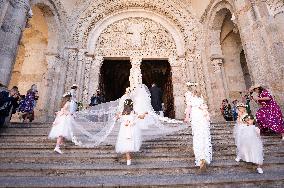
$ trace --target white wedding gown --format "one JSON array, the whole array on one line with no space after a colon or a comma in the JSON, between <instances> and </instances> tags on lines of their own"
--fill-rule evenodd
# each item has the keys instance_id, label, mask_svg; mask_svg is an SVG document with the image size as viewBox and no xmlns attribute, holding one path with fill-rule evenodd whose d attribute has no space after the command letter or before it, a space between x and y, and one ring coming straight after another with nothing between
<instances>
[{"instance_id":1,"label":"white wedding gown","mask_svg":"<svg viewBox=\"0 0 284 188\"><path fill-rule=\"evenodd\" d=\"M193 138L193 148L195 156L195 164L196 166L200 166L200 162L202 159L206 159L205 160L208 165L212 160L212 148L210 130L210 126L209 115L208 113L206 104L205 104L203 99L199 97L193 96L190 101L191 107L191 112L190 116L191 118L192 132Z\"/></svg>"},{"instance_id":2,"label":"white wedding gown","mask_svg":"<svg viewBox=\"0 0 284 188\"><path fill-rule=\"evenodd\" d=\"M135 126L139 127L141 131L141 140L149 140L157 138L164 136L168 134L172 134L178 131L188 128L188 126L181 121L160 116L155 113L151 105L150 93L148 89L145 85L141 84L128 94L126 94L117 100L95 106L87 110L81 111L76 113L76 125L74 128L74 133L73 142L77 145L84 147L93 147L104 144L111 145L115 145L117 140L120 126L118 122L115 117L117 113L122 112L123 108L124 101L129 98L133 100L133 104L134 112L139 115L140 114L148 113L144 119L139 120L135 121Z\"/></svg>"}]
</instances>

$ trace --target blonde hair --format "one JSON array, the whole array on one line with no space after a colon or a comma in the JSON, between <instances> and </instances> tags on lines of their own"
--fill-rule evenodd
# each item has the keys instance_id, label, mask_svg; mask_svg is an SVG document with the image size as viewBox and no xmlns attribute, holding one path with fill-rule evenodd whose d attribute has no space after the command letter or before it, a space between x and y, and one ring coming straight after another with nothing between
<instances>
[{"instance_id":1,"label":"blonde hair","mask_svg":"<svg viewBox=\"0 0 284 188\"><path fill-rule=\"evenodd\" d=\"M62 97L61 103L60 107L63 108L66 103L71 101L71 96L69 95Z\"/></svg>"}]
</instances>

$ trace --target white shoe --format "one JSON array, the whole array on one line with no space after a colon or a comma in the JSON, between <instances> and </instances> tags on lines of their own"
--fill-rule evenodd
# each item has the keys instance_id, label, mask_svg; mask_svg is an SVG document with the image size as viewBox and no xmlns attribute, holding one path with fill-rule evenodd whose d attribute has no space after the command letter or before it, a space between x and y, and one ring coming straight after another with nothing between
<instances>
[{"instance_id":1,"label":"white shoe","mask_svg":"<svg viewBox=\"0 0 284 188\"><path fill-rule=\"evenodd\" d=\"M240 160L240 157L236 157L235 160L236 162L240 162L241 158Z\"/></svg>"},{"instance_id":2,"label":"white shoe","mask_svg":"<svg viewBox=\"0 0 284 188\"><path fill-rule=\"evenodd\" d=\"M60 154L64 154L63 153L60 149L59 147L55 147L54 151Z\"/></svg>"},{"instance_id":3,"label":"white shoe","mask_svg":"<svg viewBox=\"0 0 284 188\"><path fill-rule=\"evenodd\" d=\"M257 172L260 174L263 174L263 172L262 168L257 168Z\"/></svg>"},{"instance_id":4,"label":"white shoe","mask_svg":"<svg viewBox=\"0 0 284 188\"><path fill-rule=\"evenodd\" d=\"M127 164L128 166L131 165L131 160L127 160Z\"/></svg>"}]
</instances>

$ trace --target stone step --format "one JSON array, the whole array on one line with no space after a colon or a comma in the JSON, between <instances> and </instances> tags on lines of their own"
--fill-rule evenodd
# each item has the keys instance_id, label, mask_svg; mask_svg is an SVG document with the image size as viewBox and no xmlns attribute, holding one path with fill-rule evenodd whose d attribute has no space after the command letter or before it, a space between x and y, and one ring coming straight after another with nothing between
<instances>
[{"instance_id":1,"label":"stone step","mask_svg":"<svg viewBox=\"0 0 284 188\"><path fill-rule=\"evenodd\" d=\"M192 137L190 129L186 130L149 141L145 141L141 147L141 151L132 155L132 166L126 166L125 161L125 156L120 154L116 154L113 146L107 145L94 148L84 148L75 146L70 142L66 142L66 146L62 148L64 152L62 156L52 151L56 142L46 139L52 123L31 123L28 128L26 124L17 123L0 132L0 187L48 187L68 187L73 186L82 187L106 186L173 187L228 187L232 186L241 187L283 187L284 177L284 147L280 135L266 136L262 136L264 147L265 158L263 168L264 174L260 175L255 172L255 165L242 162L238 163L234 161L236 148L234 144L233 133L232 135L233 126L227 127L223 124L213 124L211 129L213 149L213 161L208 168L208 172L202 175L196 174L198 168L194 166L194 154L192 148Z\"/></svg>"},{"instance_id":2,"label":"stone step","mask_svg":"<svg viewBox=\"0 0 284 188\"><path fill-rule=\"evenodd\" d=\"M39 187L37 188L46 187L116 187L140 187L142 188L151 186L152 187L186 187L190 188L201 187L222 188L233 187L258 187L262 188L273 187L283 187L284 185L283 178L284 180L284 170L279 171L267 170L264 174L260 175L255 173L247 172L232 172L225 175L216 173L198 174L186 174L186 173L175 175L159 175L127 176L108 176L98 177L91 176L75 177L71 176L65 177L48 177L44 176L24 178L26 177L0 177L1 187ZM280 174L277 176L274 174Z\"/></svg>"},{"instance_id":3,"label":"stone step","mask_svg":"<svg viewBox=\"0 0 284 188\"><path fill-rule=\"evenodd\" d=\"M22 154L16 157L15 158L15 153L0 154L0 163L4 162L15 163L51 163L49 162L58 163L63 163L67 161L70 163L83 163L88 162L105 163L120 162L125 160L125 157L126 156L114 153L102 154L87 154L82 155L77 153L67 154L60 155L54 152L49 153L41 154L31 154L33 155L26 154ZM195 158L193 153L187 154L178 153L176 154L166 153L162 155L158 153L147 153L142 152L138 153L132 154L132 157L137 161L145 163L154 162L159 162L163 161L164 162L181 161L194 162ZM226 155L213 155L214 160L234 161L236 154L228 154ZM276 160L282 157L284 157L284 153L269 153L269 155L265 155L264 163L271 160Z\"/></svg>"},{"instance_id":4,"label":"stone step","mask_svg":"<svg viewBox=\"0 0 284 188\"><path fill-rule=\"evenodd\" d=\"M47 138L47 135L43 136L2 136L4 135L0 136L0 143L24 143L22 144L29 143L55 143L55 140L51 140ZM193 136L189 135L188 136L178 137L171 136L160 138L158 139L145 141L144 143L163 143L167 144L174 143L178 143L183 144L188 143L192 143L192 137ZM228 137L215 137L213 134L212 138L212 142L216 144L228 144L226 143L233 144L234 142L234 138L233 140L232 136ZM270 136L262 136L262 140L264 144L269 143L277 143L282 146L282 142L280 137Z\"/></svg>"},{"instance_id":5,"label":"stone step","mask_svg":"<svg viewBox=\"0 0 284 188\"><path fill-rule=\"evenodd\" d=\"M192 150L192 144L183 145L181 144L171 145L173 144L148 144L145 143L141 145L141 150L143 150L155 152L155 151L162 152L170 151L173 152L191 152ZM28 144L22 145L18 143L17 144L13 143L9 143L5 144L1 143L0 145L2 151L6 150L41 150L39 151L46 150L50 150L54 148L55 144L56 143L44 144L39 143L35 144ZM114 151L114 146L102 146L94 148L85 148L76 146L71 143L71 144L66 145L65 150L83 151L98 150L110 151ZM234 151L236 147L234 144L230 145L214 145L214 141L213 144L213 151L220 152ZM279 145L279 143L266 143L264 146L264 151L269 151L269 150L281 152L284 151L284 147L283 145Z\"/></svg>"},{"instance_id":6,"label":"stone step","mask_svg":"<svg viewBox=\"0 0 284 188\"><path fill-rule=\"evenodd\" d=\"M166 162L140 163L134 159L132 161L132 165L127 167L125 161L121 162L105 164L95 163L97 162L90 163L74 164L67 161L64 163L46 163L42 164L32 163L0 163L0 176L22 176L24 172L26 176L44 176L42 175L55 176L99 176L103 174L106 175L135 175L158 174L172 174L189 173L194 174L197 170L193 162L189 163L190 162L176 161ZM234 161L226 161L222 160L220 161L214 160L208 167L210 173L220 173L224 174L235 171L240 172L255 172L256 166L252 164L248 163L238 163ZM283 160L277 159L279 160L270 160L263 164L263 170L280 170L284 168L284 164Z\"/></svg>"}]
</instances>

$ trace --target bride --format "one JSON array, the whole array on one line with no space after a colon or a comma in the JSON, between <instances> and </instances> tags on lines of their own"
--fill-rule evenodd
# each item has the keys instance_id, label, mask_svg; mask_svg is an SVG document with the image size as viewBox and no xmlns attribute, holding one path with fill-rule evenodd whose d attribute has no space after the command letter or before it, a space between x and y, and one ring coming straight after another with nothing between
<instances>
[{"instance_id":1,"label":"bride","mask_svg":"<svg viewBox=\"0 0 284 188\"><path fill-rule=\"evenodd\" d=\"M120 99L106 103L101 104L93 107L87 110L77 112L75 117L76 123L73 134L73 142L77 145L84 147L94 147L100 145L115 145L119 130L119 124L117 121L116 115L123 111L123 105L126 99L131 99L133 102L133 109L135 113L139 115L146 114L145 118L141 119L136 118L135 124L141 131L141 136L142 140L149 140L164 136L168 134L171 134L189 127L181 121L164 117L158 116L154 111L151 105L150 93L146 85L140 84L131 91L128 87L125 93Z\"/></svg>"}]
</instances>

